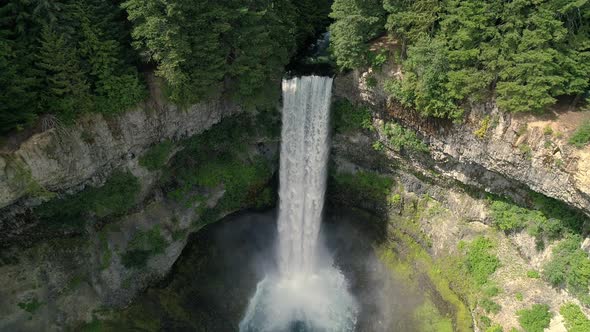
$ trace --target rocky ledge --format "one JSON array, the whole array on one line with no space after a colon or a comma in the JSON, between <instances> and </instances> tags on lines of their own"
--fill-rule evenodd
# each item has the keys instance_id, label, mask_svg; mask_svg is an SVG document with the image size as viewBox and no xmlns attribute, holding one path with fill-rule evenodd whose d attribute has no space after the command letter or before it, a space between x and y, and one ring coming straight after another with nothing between
<instances>
[{"instance_id":1,"label":"rocky ledge","mask_svg":"<svg viewBox=\"0 0 590 332\"><path fill-rule=\"evenodd\" d=\"M580 150L568 144L568 137L583 120L590 119L590 112L577 111L566 105L559 105L543 116L501 113L493 102L470 106L462 123L422 118L411 110L405 109L388 97L383 88L384 82L398 74L400 67L388 63L380 72L358 70L338 77L335 82L335 96L369 106L372 110L374 124L381 139L384 135L379 129L383 121L394 120L402 125L415 131L428 146L429 156L410 156L413 166L426 172L434 171L445 178L497 194L511 196L514 200L526 203L527 192L531 190L562 201L590 215L590 146Z\"/></svg>"}]
</instances>

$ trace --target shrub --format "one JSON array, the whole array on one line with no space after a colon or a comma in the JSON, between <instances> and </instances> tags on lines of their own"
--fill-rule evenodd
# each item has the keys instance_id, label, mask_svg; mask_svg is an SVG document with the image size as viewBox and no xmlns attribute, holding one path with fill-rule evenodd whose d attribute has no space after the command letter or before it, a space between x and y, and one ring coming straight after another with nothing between
<instances>
[{"instance_id":1,"label":"shrub","mask_svg":"<svg viewBox=\"0 0 590 332\"><path fill-rule=\"evenodd\" d=\"M191 138L184 142L184 149L175 156L169 171L168 196L189 206L196 201L202 200L202 196L196 193L197 188L214 188L222 186L225 191L217 206L219 212L227 212L248 206L256 206L258 195L265 187L272 174L268 160L261 156L252 157L244 153L247 149L247 144L252 143L260 135L268 135L268 128L257 126L248 115L243 115L226 119L200 135ZM264 126L269 125L274 126L274 123L263 123Z\"/></svg>"},{"instance_id":2,"label":"shrub","mask_svg":"<svg viewBox=\"0 0 590 332\"><path fill-rule=\"evenodd\" d=\"M23 302L18 303L19 308L31 314L35 313L41 306L43 304L37 298L33 298L33 299Z\"/></svg>"},{"instance_id":3,"label":"shrub","mask_svg":"<svg viewBox=\"0 0 590 332\"><path fill-rule=\"evenodd\" d=\"M154 171L161 169L166 163L174 146L170 139L155 145L148 150L139 160L139 164L149 170Z\"/></svg>"},{"instance_id":4,"label":"shrub","mask_svg":"<svg viewBox=\"0 0 590 332\"><path fill-rule=\"evenodd\" d=\"M518 320L522 328L527 332L543 332L545 328L549 326L551 318L551 314L549 311L549 306L545 304L535 304L529 309L524 309L517 311Z\"/></svg>"},{"instance_id":5,"label":"shrub","mask_svg":"<svg viewBox=\"0 0 590 332\"><path fill-rule=\"evenodd\" d=\"M565 326L568 332L585 332L590 331L590 319L587 318L580 308L580 307L572 303L564 304L560 309L560 313L564 318L565 322Z\"/></svg>"},{"instance_id":6,"label":"shrub","mask_svg":"<svg viewBox=\"0 0 590 332\"><path fill-rule=\"evenodd\" d=\"M544 127L543 131L544 135L551 135L553 134L553 130L551 126L549 125L548 125Z\"/></svg>"},{"instance_id":7,"label":"shrub","mask_svg":"<svg viewBox=\"0 0 590 332\"><path fill-rule=\"evenodd\" d=\"M359 200L385 201L390 192L392 186L394 182L391 178L369 171L359 171L355 173L346 173L342 172L333 174L332 176L334 184L339 188L352 191L358 196Z\"/></svg>"},{"instance_id":8,"label":"shrub","mask_svg":"<svg viewBox=\"0 0 590 332\"><path fill-rule=\"evenodd\" d=\"M515 295L515 299L518 301L523 301L524 298L522 293L521 292L517 292Z\"/></svg>"},{"instance_id":9,"label":"shrub","mask_svg":"<svg viewBox=\"0 0 590 332\"><path fill-rule=\"evenodd\" d=\"M386 49L384 49L378 52L370 52L369 55L369 60L370 64L373 69L380 70L387 61L388 59L388 54Z\"/></svg>"},{"instance_id":10,"label":"shrub","mask_svg":"<svg viewBox=\"0 0 590 332\"><path fill-rule=\"evenodd\" d=\"M491 215L494 225L501 230L506 231L519 231L526 227L531 218L536 216L531 215L529 210L507 202L498 200L491 203Z\"/></svg>"},{"instance_id":11,"label":"shrub","mask_svg":"<svg viewBox=\"0 0 590 332\"><path fill-rule=\"evenodd\" d=\"M567 237L562 241L553 249L551 259L544 267L543 275L552 285L565 287L571 292L578 295L583 295L588 293L588 287L590 283L590 260L586 252L580 248L581 237L572 235Z\"/></svg>"},{"instance_id":12,"label":"shrub","mask_svg":"<svg viewBox=\"0 0 590 332\"><path fill-rule=\"evenodd\" d=\"M480 126L474 133L475 136L480 139L483 139L487 133L488 130L490 126L490 119L491 119L489 115L486 115L482 121L480 122Z\"/></svg>"},{"instance_id":13,"label":"shrub","mask_svg":"<svg viewBox=\"0 0 590 332\"><path fill-rule=\"evenodd\" d=\"M378 81L377 80L374 76L371 75L366 78L366 84L368 88L374 88L378 85Z\"/></svg>"},{"instance_id":14,"label":"shrub","mask_svg":"<svg viewBox=\"0 0 590 332\"><path fill-rule=\"evenodd\" d=\"M125 267L130 268L137 268L144 267L150 257L163 253L167 247L168 243L161 233L160 226L158 225L147 231L139 231L128 244L127 251L122 256L122 262Z\"/></svg>"},{"instance_id":15,"label":"shrub","mask_svg":"<svg viewBox=\"0 0 590 332\"><path fill-rule=\"evenodd\" d=\"M500 264L498 257L490 253L490 252L494 247L492 243L489 239L480 236L467 245L466 260L466 266L477 285L483 285L487 282L489 277L496 271Z\"/></svg>"},{"instance_id":16,"label":"shrub","mask_svg":"<svg viewBox=\"0 0 590 332\"><path fill-rule=\"evenodd\" d=\"M383 131L389 142L392 147L398 152L404 149L412 151L421 152L428 152L429 150L426 144L417 137L416 133L409 129L407 129L396 123L388 122L383 126Z\"/></svg>"},{"instance_id":17,"label":"shrub","mask_svg":"<svg viewBox=\"0 0 590 332\"><path fill-rule=\"evenodd\" d=\"M493 285L488 285L482 289L483 293L487 296L489 297L493 297L499 294L500 293L500 289L497 286Z\"/></svg>"},{"instance_id":18,"label":"shrub","mask_svg":"<svg viewBox=\"0 0 590 332\"><path fill-rule=\"evenodd\" d=\"M533 278L535 279L540 278L540 273L537 271L533 270L529 270L528 272L527 270L527 277L529 278Z\"/></svg>"},{"instance_id":19,"label":"shrub","mask_svg":"<svg viewBox=\"0 0 590 332\"><path fill-rule=\"evenodd\" d=\"M496 227L506 232L517 231L528 228L531 235L540 237L546 236L553 240L564 234L571 233L579 233L586 218L581 213L570 208L563 203L540 194L532 193L533 203L531 208L527 208L519 206L508 200L490 197L491 202L490 206L493 223Z\"/></svg>"},{"instance_id":20,"label":"shrub","mask_svg":"<svg viewBox=\"0 0 590 332\"><path fill-rule=\"evenodd\" d=\"M574 145L579 148L581 148L590 143L590 121L587 121L581 125L574 133L569 139L569 143Z\"/></svg>"},{"instance_id":21,"label":"shrub","mask_svg":"<svg viewBox=\"0 0 590 332\"><path fill-rule=\"evenodd\" d=\"M102 187L90 187L77 194L50 201L40 206L33 211L42 220L44 227L82 231L84 230L89 215L93 214L100 218L122 215L135 205L137 196L140 190L140 185L138 179L129 172L114 171Z\"/></svg>"},{"instance_id":22,"label":"shrub","mask_svg":"<svg viewBox=\"0 0 590 332\"><path fill-rule=\"evenodd\" d=\"M334 102L333 106L334 122L335 130L340 133L346 133L357 130L364 129L372 129L372 119L371 114L368 108L356 106L346 99L339 99Z\"/></svg>"},{"instance_id":23,"label":"shrub","mask_svg":"<svg viewBox=\"0 0 590 332\"><path fill-rule=\"evenodd\" d=\"M496 324L486 329L486 331L484 332L503 332L503 329L501 325Z\"/></svg>"},{"instance_id":24,"label":"shrub","mask_svg":"<svg viewBox=\"0 0 590 332\"><path fill-rule=\"evenodd\" d=\"M501 308L501 306L497 303L487 298L484 298L479 301L480 306L487 312L485 313L492 313L496 314L500 312Z\"/></svg>"},{"instance_id":25,"label":"shrub","mask_svg":"<svg viewBox=\"0 0 590 332\"><path fill-rule=\"evenodd\" d=\"M146 266L147 262L151 255L148 250L135 249L127 251L122 255L121 260L123 265L128 268L141 268Z\"/></svg>"}]
</instances>

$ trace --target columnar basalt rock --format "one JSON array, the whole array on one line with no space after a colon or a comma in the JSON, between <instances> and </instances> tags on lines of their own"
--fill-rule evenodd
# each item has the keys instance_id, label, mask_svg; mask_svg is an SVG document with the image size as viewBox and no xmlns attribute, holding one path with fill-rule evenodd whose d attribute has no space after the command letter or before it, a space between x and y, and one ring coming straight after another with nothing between
<instances>
[{"instance_id":1,"label":"columnar basalt rock","mask_svg":"<svg viewBox=\"0 0 590 332\"><path fill-rule=\"evenodd\" d=\"M448 121L425 119L391 101L383 91L383 83L398 71L397 67L386 65L380 73L354 71L335 79L335 96L368 105L373 109L378 133L380 120L394 120L417 132L429 146L429 158L410 158L415 167L433 170L447 178L497 194L510 196L517 201L526 199L520 194L531 190L562 201L590 215L590 178L588 174L590 147L579 149L572 147L560 133L560 129L573 130L572 126L578 123L574 118L582 116L588 116L565 110L555 111L552 116L514 115L500 112L493 102L471 106L467 111L464 123L459 124ZM370 76L378 80L375 88L368 87L365 80ZM557 128L550 131L545 128Z\"/></svg>"},{"instance_id":2,"label":"columnar basalt rock","mask_svg":"<svg viewBox=\"0 0 590 332\"><path fill-rule=\"evenodd\" d=\"M102 184L112 171L123 166L139 178L142 185L141 197L149 194L149 187L155 180L154 176L138 165L138 158L153 145L167 139L178 140L201 133L226 117L240 112L240 107L221 99L193 105L186 110L171 104L164 104L151 109L155 103L147 103L135 109L110 118L95 114L82 118L74 126L57 126L33 135L23 142L15 150L0 154L0 234L0 240L22 232L24 228L33 227L22 216L28 209L57 194L65 193L70 194L80 191L89 184L96 185Z\"/></svg>"}]
</instances>

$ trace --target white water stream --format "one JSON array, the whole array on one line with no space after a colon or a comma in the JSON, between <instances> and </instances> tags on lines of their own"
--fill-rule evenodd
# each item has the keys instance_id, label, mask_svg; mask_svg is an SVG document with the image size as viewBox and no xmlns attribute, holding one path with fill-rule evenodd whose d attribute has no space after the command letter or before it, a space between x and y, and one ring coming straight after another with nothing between
<instances>
[{"instance_id":1,"label":"white water stream","mask_svg":"<svg viewBox=\"0 0 590 332\"><path fill-rule=\"evenodd\" d=\"M329 151L329 111L331 95L332 79L328 77L307 76L283 81L283 102L280 177L278 232L278 275L268 276L258 284L257 290L240 325L240 332L318 331L335 332L353 331L356 324L357 307L354 298L349 294L344 276L333 265L331 261L320 261L318 251L318 241L325 194Z\"/></svg>"}]
</instances>

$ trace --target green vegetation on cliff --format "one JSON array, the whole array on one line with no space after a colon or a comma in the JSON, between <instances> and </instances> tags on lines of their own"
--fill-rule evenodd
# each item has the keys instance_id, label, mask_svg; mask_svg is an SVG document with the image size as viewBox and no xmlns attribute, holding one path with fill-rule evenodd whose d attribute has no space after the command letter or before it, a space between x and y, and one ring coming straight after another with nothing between
<instances>
[{"instance_id":1,"label":"green vegetation on cliff","mask_svg":"<svg viewBox=\"0 0 590 332\"><path fill-rule=\"evenodd\" d=\"M358 1L335 0L332 16L335 20L332 26L333 52L340 67L354 68L369 65L366 55L369 40L379 35L384 28L397 40L399 46L395 50L404 67L403 79L395 79L388 86L388 91L404 105L415 109L424 116L456 119L461 117L463 104L469 101L479 101L494 94L500 109L511 112L542 111L556 102L560 95L582 95L588 92L590 72L590 53L588 46L590 39L590 2L585 0L577 1L545 0L499 1L421 0L415 1L393 0L374 0L360 6Z\"/></svg>"},{"instance_id":2,"label":"green vegetation on cliff","mask_svg":"<svg viewBox=\"0 0 590 332\"><path fill-rule=\"evenodd\" d=\"M491 218L496 227L506 232L521 231L519 230L527 229L529 233L541 240L545 237L551 241L567 234L579 234L583 232L583 226L587 217L580 212L573 209L561 202L537 193L531 193L532 201L529 207L522 207L507 199L501 199L497 197L490 197Z\"/></svg>"},{"instance_id":3,"label":"green vegetation on cliff","mask_svg":"<svg viewBox=\"0 0 590 332\"><path fill-rule=\"evenodd\" d=\"M587 292L590 286L590 259L585 251L580 248L581 236L572 236L567 237L556 245L552 252L551 260L544 266L543 273L544 278L554 286L564 287L571 293L575 295L586 305L590 305L590 297Z\"/></svg>"},{"instance_id":4,"label":"green vegetation on cliff","mask_svg":"<svg viewBox=\"0 0 590 332\"><path fill-rule=\"evenodd\" d=\"M161 234L160 225L157 225L146 231L138 231L128 245L127 250L121 257L122 263L126 268L141 268L145 266L149 258L155 255L163 253L168 245L168 243L165 238Z\"/></svg>"},{"instance_id":5,"label":"green vegetation on cliff","mask_svg":"<svg viewBox=\"0 0 590 332\"><path fill-rule=\"evenodd\" d=\"M139 164L149 170L153 171L161 169L167 162L174 147L174 144L170 140L166 140L151 147L139 160Z\"/></svg>"},{"instance_id":6,"label":"green vegetation on cliff","mask_svg":"<svg viewBox=\"0 0 590 332\"><path fill-rule=\"evenodd\" d=\"M348 133L355 130L364 129L372 129L372 117L370 111L367 107L360 107L353 104L348 99L337 99L332 106L332 111L334 119L333 121L336 132L341 133Z\"/></svg>"},{"instance_id":7,"label":"green vegetation on cliff","mask_svg":"<svg viewBox=\"0 0 590 332\"><path fill-rule=\"evenodd\" d=\"M590 121L585 121L587 122L582 123L579 128L577 128L573 135L570 137L569 142L577 147L581 148L585 146L590 143Z\"/></svg>"},{"instance_id":8,"label":"green vegetation on cliff","mask_svg":"<svg viewBox=\"0 0 590 332\"><path fill-rule=\"evenodd\" d=\"M272 202L272 196L270 192L264 193L268 182L272 176L270 161L258 154L251 155L248 150L257 139L273 139L267 135L276 134L272 128L277 125L278 117L273 117L272 110L263 115L259 114L257 118L266 118L266 122L260 123L248 114L244 114L226 119L203 133L187 140L182 143L184 149L174 157L169 168L164 171L164 185L169 197L188 206L198 205L198 209L201 215L199 223L204 224L215 220L222 212L230 212L246 207L261 207ZM221 188L224 194L214 207L206 207L203 192Z\"/></svg>"},{"instance_id":9,"label":"green vegetation on cliff","mask_svg":"<svg viewBox=\"0 0 590 332\"><path fill-rule=\"evenodd\" d=\"M560 313L564 318L565 322L564 324L568 332L583 332L590 331L590 321L581 310L580 307L572 303L567 303L560 308Z\"/></svg>"},{"instance_id":10,"label":"green vegetation on cliff","mask_svg":"<svg viewBox=\"0 0 590 332\"><path fill-rule=\"evenodd\" d=\"M522 309L517 312L519 322L521 326L525 332L542 332L549 326L551 319L552 315L549 311L549 306L544 304L535 304L529 309Z\"/></svg>"},{"instance_id":11,"label":"green vegetation on cliff","mask_svg":"<svg viewBox=\"0 0 590 332\"><path fill-rule=\"evenodd\" d=\"M494 247L493 243L488 239L484 237L478 237L470 243L466 245L466 256L465 265L469 273L477 285L481 286L487 283L489 278L496 270L499 266L500 262L497 256L491 252Z\"/></svg>"},{"instance_id":12,"label":"green vegetation on cliff","mask_svg":"<svg viewBox=\"0 0 590 332\"><path fill-rule=\"evenodd\" d=\"M41 227L50 229L82 232L89 225L88 222L92 217L99 218L122 215L135 205L140 188L139 180L129 172L115 171L107 180L103 186L99 187L88 187L79 193L52 200L37 207L33 213L41 219Z\"/></svg>"}]
</instances>

